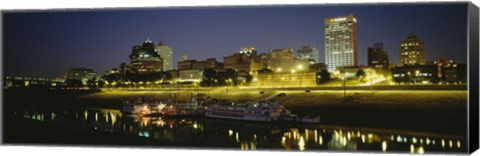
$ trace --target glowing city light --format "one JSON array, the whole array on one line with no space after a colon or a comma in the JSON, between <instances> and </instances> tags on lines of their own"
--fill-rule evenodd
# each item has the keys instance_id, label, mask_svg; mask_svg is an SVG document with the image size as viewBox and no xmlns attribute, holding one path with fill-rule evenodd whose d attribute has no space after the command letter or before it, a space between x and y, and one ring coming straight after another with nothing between
<instances>
[{"instance_id":1,"label":"glowing city light","mask_svg":"<svg viewBox=\"0 0 480 156\"><path fill-rule=\"evenodd\" d=\"M388 142L384 141L382 143L382 151L385 152L386 152L387 148L387 143Z\"/></svg>"},{"instance_id":2,"label":"glowing city light","mask_svg":"<svg viewBox=\"0 0 480 156\"><path fill-rule=\"evenodd\" d=\"M299 150L301 151L305 150L305 144L303 136L301 136L299 142L298 141Z\"/></svg>"}]
</instances>

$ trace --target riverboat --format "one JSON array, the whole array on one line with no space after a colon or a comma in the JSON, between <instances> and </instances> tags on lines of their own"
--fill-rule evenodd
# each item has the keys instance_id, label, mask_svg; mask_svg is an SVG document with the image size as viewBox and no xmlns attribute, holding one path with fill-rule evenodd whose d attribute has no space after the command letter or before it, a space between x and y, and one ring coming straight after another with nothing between
<instances>
[{"instance_id":1,"label":"riverboat","mask_svg":"<svg viewBox=\"0 0 480 156\"><path fill-rule=\"evenodd\" d=\"M213 118L238 120L249 121L272 122L286 122L309 123L320 123L320 117L298 117L297 115L291 114L291 111L287 109L282 105L275 101L274 100L268 101L263 100L258 102L248 102L245 104L237 104L233 103L220 105L210 105L206 107L205 113L205 117Z\"/></svg>"}]
</instances>

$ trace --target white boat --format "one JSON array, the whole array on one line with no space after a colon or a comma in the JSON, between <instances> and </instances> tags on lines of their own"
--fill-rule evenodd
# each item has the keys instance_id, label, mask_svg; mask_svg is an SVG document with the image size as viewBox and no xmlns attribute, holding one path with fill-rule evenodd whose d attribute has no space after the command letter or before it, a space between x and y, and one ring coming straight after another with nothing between
<instances>
[{"instance_id":1,"label":"white boat","mask_svg":"<svg viewBox=\"0 0 480 156\"><path fill-rule=\"evenodd\" d=\"M206 117L226 119L244 120L251 121L273 121L278 120L280 116L290 114L290 111L285 109L282 105L272 101L261 101L256 103L247 103L246 106L235 105L233 102L232 105L225 106L217 105L210 105L206 107L205 114Z\"/></svg>"},{"instance_id":2,"label":"white boat","mask_svg":"<svg viewBox=\"0 0 480 156\"><path fill-rule=\"evenodd\" d=\"M255 103L248 103L243 105L236 105L233 103L230 105L208 105L205 111L205 116L212 118L229 119L249 121L260 121L267 122L276 121L283 122L306 123L319 123L321 118L317 117L298 117L297 115L291 114L290 110L286 109L283 105L279 104L275 101L262 101Z\"/></svg>"}]
</instances>

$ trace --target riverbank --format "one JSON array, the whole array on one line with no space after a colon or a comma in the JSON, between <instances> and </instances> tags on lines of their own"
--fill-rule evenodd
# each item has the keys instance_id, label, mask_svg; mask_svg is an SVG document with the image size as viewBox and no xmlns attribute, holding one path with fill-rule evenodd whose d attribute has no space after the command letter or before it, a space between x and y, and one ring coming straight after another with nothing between
<instances>
[{"instance_id":1,"label":"riverbank","mask_svg":"<svg viewBox=\"0 0 480 156\"><path fill-rule=\"evenodd\" d=\"M26 108L67 110L73 108L99 108L120 109L124 100L131 100L141 97L148 99L164 100L169 97L179 102L185 102L190 97L199 93L204 93L212 99L226 99L241 102L250 100L271 99L276 99L294 113L305 116L320 116L322 124L335 125L347 127L364 127L419 131L461 135L466 135L467 129L467 91L457 90L378 90L371 91L367 90L347 90L345 98L343 90L313 90L309 92L302 90L248 90L220 88L222 89L211 89L206 91L184 90L131 91L125 90L112 90L97 92L68 92L46 91L6 91L5 96L5 110L20 110ZM281 93L285 93L285 97L277 97Z\"/></svg>"}]
</instances>

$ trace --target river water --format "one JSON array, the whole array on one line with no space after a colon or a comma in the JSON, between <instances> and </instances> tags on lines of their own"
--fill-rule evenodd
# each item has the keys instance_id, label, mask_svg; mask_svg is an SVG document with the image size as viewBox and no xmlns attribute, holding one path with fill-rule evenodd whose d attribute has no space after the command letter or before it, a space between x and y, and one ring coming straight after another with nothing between
<instances>
[{"instance_id":1,"label":"river water","mask_svg":"<svg viewBox=\"0 0 480 156\"><path fill-rule=\"evenodd\" d=\"M15 116L30 120L55 125L80 127L85 130L96 131L153 139L167 143L177 143L191 147L198 145L205 145L210 148L227 147L245 150L267 150L318 151L353 151L409 153L464 153L467 149L467 141L465 137L409 131L394 131L381 129L337 126L317 124L292 124L266 123L226 120L195 117L170 118L166 117L144 117L132 115L123 115L119 110L86 108L73 111L42 111L26 110L22 112L15 112Z\"/></svg>"}]
</instances>

